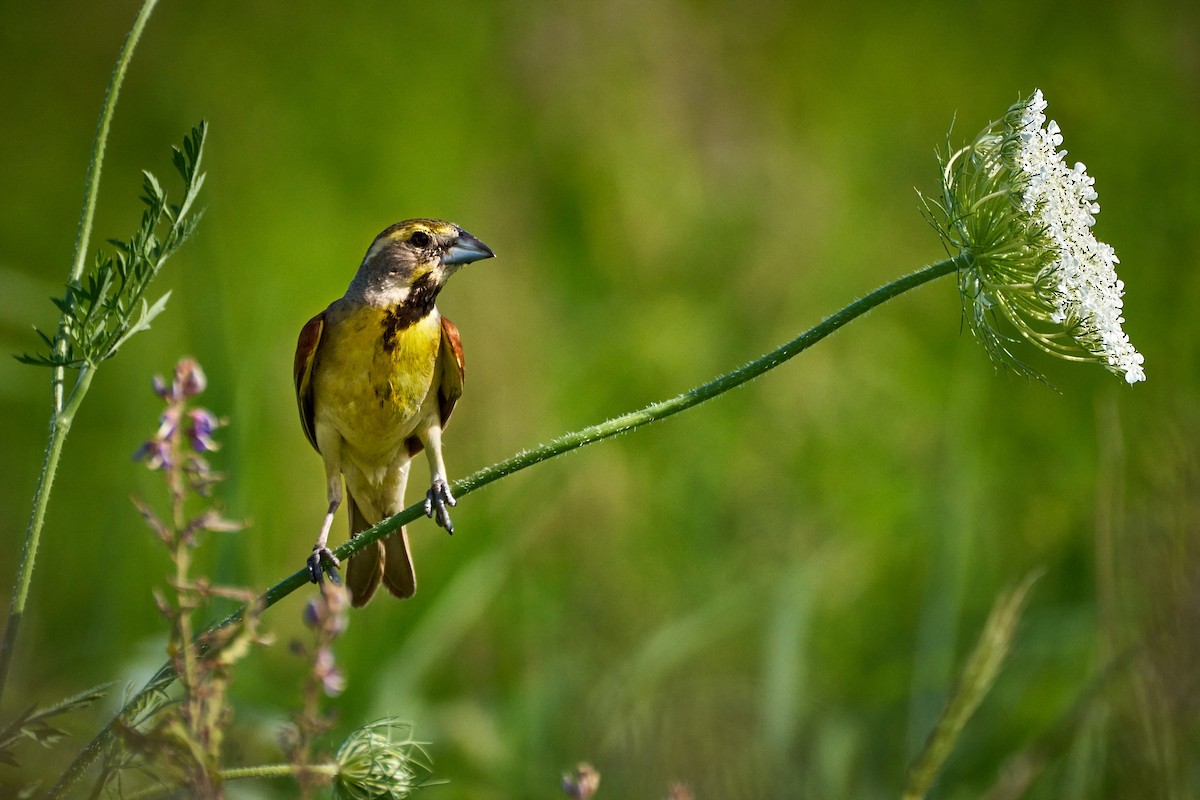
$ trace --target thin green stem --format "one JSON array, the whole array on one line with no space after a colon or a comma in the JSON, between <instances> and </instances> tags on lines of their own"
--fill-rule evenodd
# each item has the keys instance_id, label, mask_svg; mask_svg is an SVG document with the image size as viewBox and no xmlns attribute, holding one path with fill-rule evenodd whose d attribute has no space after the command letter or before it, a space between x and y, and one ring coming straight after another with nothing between
<instances>
[{"instance_id":1,"label":"thin green stem","mask_svg":"<svg viewBox=\"0 0 1200 800\"><path fill-rule=\"evenodd\" d=\"M69 285L81 280L85 268L97 201L103 161L116 104L133 53L149 18L158 0L145 0L125 39L107 87L94 139L85 180L85 191L68 280ZM56 414L62 409L65 367L54 366L52 379L53 409ZM56 355L65 355L68 329L68 321L64 314L56 336Z\"/></svg>"},{"instance_id":2,"label":"thin green stem","mask_svg":"<svg viewBox=\"0 0 1200 800\"><path fill-rule=\"evenodd\" d=\"M765 355L680 395L598 424L564 435L481 470L454 484L453 493L460 498L502 478L575 449L627 432L686 410L748 382L777 367L825 338L849 322L902 293L968 266L968 256L960 255L925 267L878 288ZM335 557L344 560L368 545L394 532L423 513L423 502L418 502L334 549ZM46 797L50 800L62 797L64 792L99 754L112 734L115 724L125 712L124 707L83 750ZM268 589L261 598L263 608L269 607L309 582L308 571L304 567ZM149 692L163 689L175 680L174 669L165 664L145 687L126 704L125 708L132 708ZM237 621L244 614L244 607L211 626L206 633Z\"/></svg>"},{"instance_id":3,"label":"thin green stem","mask_svg":"<svg viewBox=\"0 0 1200 800\"><path fill-rule=\"evenodd\" d=\"M102 163L119 93L134 51L149 18L158 0L145 0L127 35L108 83L96 132L85 182L85 195L77 230L77 235L69 278L71 282L79 281L85 268L87 252L97 203Z\"/></svg>"},{"instance_id":4,"label":"thin green stem","mask_svg":"<svg viewBox=\"0 0 1200 800\"><path fill-rule=\"evenodd\" d=\"M224 782L260 778L283 778L295 776L302 771L327 777L331 779L337 776L338 768L336 764L315 765L301 767L291 764L273 764L248 767L232 768L219 771L219 778ZM182 787L162 786L154 786L126 795L124 800L149 800L179 791Z\"/></svg>"},{"instance_id":5,"label":"thin green stem","mask_svg":"<svg viewBox=\"0 0 1200 800\"><path fill-rule=\"evenodd\" d=\"M53 481L64 443L75 413L91 382L93 369L85 365L80 371L70 395L64 403L65 367L56 364L51 372L52 404L50 430L32 509L3 638L0 642L0 701L5 688L20 625L24 612L39 544L40 535ZM102 163L118 95L134 50L157 0L145 0L124 42L108 84L94 140L85 183L85 191L68 284L78 283L83 274L97 200ZM55 339L55 354L65 357L69 332L69 318L63 313Z\"/></svg>"},{"instance_id":6,"label":"thin green stem","mask_svg":"<svg viewBox=\"0 0 1200 800\"><path fill-rule=\"evenodd\" d=\"M79 281L85 268L87 252L97 203L102 163L119 93L134 51L149 18L158 0L145 0L124 42L108 84L94 140L85 183L85 194L78 227L69 281Z\"/></svg>"},{"instance_id":7,"label":"thin green stem","mask_svg":"<svg viewBox=\"0 0 1200 800\"><path fill-rule=\"evenodd\" d=\"M85 365L81 370L66 406L52 417L50 430L29 519L3 638L0 648L0 697L2 697L11 664L19 627L25 611L48 501L65 440L79 406L94 376L94 370Z\"/></svg>"},{"instance_id":8,"label":"thin green stem","mask_svg":"<svg viewBox=\"0 0 1200 800\"><path fill-rule=\"evenodd\" d=\"M331 763L322 765L310 765L300 768L292 764L278 764L226 769L219 772L221 780L228 781L255 778L287 777L297 773L300 770L330 777L335 777L338 772L338 765Z\"/></svg>"}]
</instances>

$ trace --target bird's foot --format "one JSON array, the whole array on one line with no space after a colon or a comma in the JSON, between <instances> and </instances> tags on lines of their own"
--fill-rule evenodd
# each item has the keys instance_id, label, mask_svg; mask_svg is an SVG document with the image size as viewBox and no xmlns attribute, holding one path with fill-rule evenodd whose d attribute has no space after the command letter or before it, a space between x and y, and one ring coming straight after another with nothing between
<instances>
[{"instance_id":1,"label":"bird's foot","mask_svg":"<svg viewBox=\"0 0 1200 800\"><path fill-rule=\"evenodd\" d=\"M425 515L434 520L436 524L446 529L447 533L451 534L455 531L446 506L455 506L457 502L451 493L448 485L442 477L436 475L426 496L424 507Z\"/></svg>"},{"instance_id":2,"label":"bird's foot","mask_svg":"<svg viewBox=\"0 0 1200 800\"><path fill-rule=\"evenodd\" d=\"M312 583L321 583L327 571L331 581L336 585L341 583L337 571L340 563L328 547L319 545L314 547L312 553L307 561L308 572Z\"/></svg>"}]
</instances>

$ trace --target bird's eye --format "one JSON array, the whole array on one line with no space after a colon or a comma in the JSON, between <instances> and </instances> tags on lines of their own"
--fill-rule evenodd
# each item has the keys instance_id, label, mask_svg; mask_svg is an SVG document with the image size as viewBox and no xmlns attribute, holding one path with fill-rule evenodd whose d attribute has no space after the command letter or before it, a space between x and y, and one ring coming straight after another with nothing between
<instances>
[{"instance_id":1,"label":"bird's eye","mask_svg":"<svg viewBox=\"0 0 1200 800\"><path fill-rule=\"evenodd\" d=\"M431 244L432 240L430 234L422 230L418 230L412 234L409 240L412 245L419 248L426 248Z\"/></svg>"}]
</instances>

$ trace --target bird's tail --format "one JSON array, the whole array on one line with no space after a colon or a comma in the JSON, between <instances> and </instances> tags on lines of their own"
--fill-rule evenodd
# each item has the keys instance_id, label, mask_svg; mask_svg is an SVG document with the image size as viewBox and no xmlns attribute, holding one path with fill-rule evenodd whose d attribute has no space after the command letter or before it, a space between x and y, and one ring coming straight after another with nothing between
<instances>
[{"instance_id":1,"label":"bird's tail","mask_svg":"<svg viewBox=\"0 0 1200 800\"><path fill-rule=\"evenodd\" d=\"M379 585L383 574L384 546L382 542L376 542L363 549L350 558L346 570L346 583L351 592L351 601L353 606L360 607L369 602ZM351 538L372 526L361 512L352 496L347 496L347 505Z\"/></svg>"},{"instance_id":2,"label":"bird's tail","mask_svg":"<svg viewBox=\"0 0 1200 800\"><path fill-rule=\"evenodd\" d=\"M346 582L351 592L352 605L359 608L371 600L381 581L391 593L400 598L411 598L416 590L416 580L406 530L402 528L387 540L387 547L382 540L371 544L350 558L346 572ZM351 496L347 498L351 536L355 536L373 525L366 519Z\"/></svg>"},{"instance_id":3,"label":"bird's tail","mask_svg":"<svg viewBox=\"0 0 1200 800\"><path fill-rule=\"evenodd\" d=\"M383 584L392 594L401 599L411 598L416 592L416 578L406 529L402 526L399 531L389 538L385 551L383 570Z\"/></svg>"}]
</instances>

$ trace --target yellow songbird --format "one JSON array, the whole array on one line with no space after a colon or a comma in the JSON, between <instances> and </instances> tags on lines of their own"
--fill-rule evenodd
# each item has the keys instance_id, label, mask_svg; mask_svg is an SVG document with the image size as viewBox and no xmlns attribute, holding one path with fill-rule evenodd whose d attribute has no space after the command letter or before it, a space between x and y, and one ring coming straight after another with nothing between
<instances>
[{"instance_id":1,"label":"yellow songbird","mask_svg":"<svg viewBox=\"0 0 1200 800\"><path fill-rule=\"evenodd\" d=\"M304 434L323 458L327 487L328 510L307 565L313 582L321 580L325 567L340 565L326 544L335 511L342 502L344 476L351 537L401 510L412 457L425 449L432 478L425 502L425 513L452 534L454 530L447 508L456 504L448 486L442 451L442 432L464 387L464 359L457 327L438 313L435 302L448 277L465 264L494 256L490 248L452 223L430 219L412 219L388 227L372 243L345 294L306 324L299 335L293 373ZM368 603L381 581L396 597L412 597L417 585L406 531L402 528L389 539L368 546L350 559L345 574L355 607Z\"/></svg>"}]
</instances>

